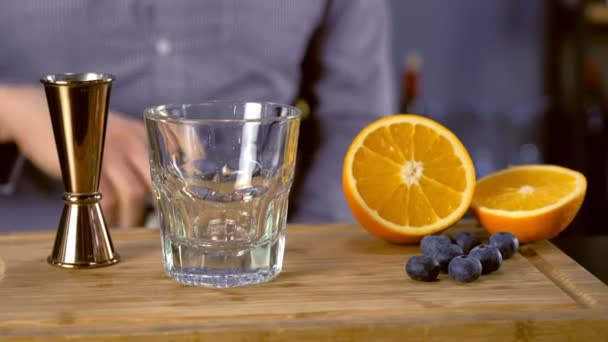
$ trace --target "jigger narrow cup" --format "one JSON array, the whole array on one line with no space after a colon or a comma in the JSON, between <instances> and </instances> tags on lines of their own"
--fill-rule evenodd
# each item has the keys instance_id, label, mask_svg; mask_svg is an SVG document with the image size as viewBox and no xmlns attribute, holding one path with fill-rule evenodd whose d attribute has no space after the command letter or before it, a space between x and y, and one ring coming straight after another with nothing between
<instances>
[{"instance_id":1,"label":"jigger narrow cup","mask_svg":"<svg viewBox=\"0 0 608 342\"><path fill-rule=\"evenodd\" d=\"M99 202L102 195L98 192L108 108L113 76L107 74L91 73L64 73L44 76L41 80L45 90L60 164L65 191L63 198L65 204L59 224L53 250L47 261L53 265L68 268L87 268L111 265L119 261L119 255L115 252Z\"/></svg>"}]
</instances>

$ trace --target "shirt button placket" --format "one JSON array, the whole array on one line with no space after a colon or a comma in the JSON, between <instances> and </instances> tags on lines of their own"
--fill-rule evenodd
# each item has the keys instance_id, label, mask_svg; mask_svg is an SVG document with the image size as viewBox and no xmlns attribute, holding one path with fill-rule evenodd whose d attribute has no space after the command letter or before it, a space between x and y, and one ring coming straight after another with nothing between
<instances>
[{"instance_id":1,"label":"shirt button placket","mask_svg":"<svg viewBox=\"0 0 608 342\"><path fill-rule=\"evenodd\" d=\"M171 53L173 48L170 40L166 38L162 37L156 40L155 45L155 49L158 55L161 56L167 56Z\"/></svg>"}]
</instances>

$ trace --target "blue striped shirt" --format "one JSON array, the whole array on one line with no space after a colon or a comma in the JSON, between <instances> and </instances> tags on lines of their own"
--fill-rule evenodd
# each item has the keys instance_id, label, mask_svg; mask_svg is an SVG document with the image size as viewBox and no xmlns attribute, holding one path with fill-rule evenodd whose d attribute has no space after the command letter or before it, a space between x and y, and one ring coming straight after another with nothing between
<instances>
[{"instance_id":1,"label":"blue striped shirt","mask_svg":"<svg viewBox=\"0 0 608 342\"><path fill-rule=\"evenodd\" d=\"M301 136L301 145L319 143L302 183L295 220L310 222L349 221L351 217L341 191L341 167L346 148L357 132L367 123L394 110L390 55L390 19L386 2L379 0L122 0L91 1L81 0L21 0L2 3L0 10L0 83L35 83L42 74L73 71L95 71L115 74L117 78L112 90L111 109L141 118L144 107L164 103L190 103L213 99L233 99L292 103L302 91L301 81L309 79L311 92L315 97L315 119L319 127L314 136ZM302 68L302 64L319 66L313 71Z\"/></svg>"}]
</instances>

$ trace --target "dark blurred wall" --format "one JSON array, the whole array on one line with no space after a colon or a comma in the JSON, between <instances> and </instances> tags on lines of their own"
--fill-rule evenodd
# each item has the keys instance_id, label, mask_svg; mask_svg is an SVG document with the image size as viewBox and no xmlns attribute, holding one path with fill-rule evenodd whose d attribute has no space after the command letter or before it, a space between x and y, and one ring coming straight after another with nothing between
<instances>
[{"instance_id":1,"label":"dark blurred wall","mask_svg":"<svg viewBox=\"0 0 608 342\"><path fill-rule=\"evenodd\" d=\"M437 0L391 0L393 10L395 81L399 81L398 73L402 68L405 54L411 51L419 52L424 59L422 90L425 99L455 104L465 104L482 100L494 103L500 107L529 101L543 94L544 0L459 0L455 1Z\"/></svg>"},{"instance_id":2,"label":"dark blurred wall","mask_svg":"<svg viewBox=\"0 0 608 342\"><path fill-rule=\"evenodd\" d=\"M416 52L422 57L423 65L421 73L420 98L423 108L418 108L422 113L444 124L458 135L470 152L479 176L513 164L535 163L544 162L543 128L543 114L548 100L544 97L545 49L545 0L460 0L456 1L434 0L392 0L395 81L397 89L401 89L401 74L406 53Z\"/></svg>"}]
</instances>

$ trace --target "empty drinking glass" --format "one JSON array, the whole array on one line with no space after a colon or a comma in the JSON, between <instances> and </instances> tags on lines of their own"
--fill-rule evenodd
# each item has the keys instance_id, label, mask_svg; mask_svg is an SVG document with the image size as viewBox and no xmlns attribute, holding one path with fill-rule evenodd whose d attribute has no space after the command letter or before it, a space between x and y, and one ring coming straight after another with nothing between
<instances>
[{"instance_id":1,"label":"empty drinking glass","mask_svg":"<svg viewBox=\"0 0 608 342\"><path fill-rule=\"evenodd\" d=\"M218 287L232 287L269 281L280 273L283 259L289 191L292 185L299 129L299 111L293 107L274 103L252 102L208 102L199 104L163 105L145 110L145 119L148 136L151 173L156 205L159 211L162 245L165 270L169 276L184 284Z\"/></svg>"}]
</instances>

